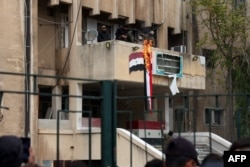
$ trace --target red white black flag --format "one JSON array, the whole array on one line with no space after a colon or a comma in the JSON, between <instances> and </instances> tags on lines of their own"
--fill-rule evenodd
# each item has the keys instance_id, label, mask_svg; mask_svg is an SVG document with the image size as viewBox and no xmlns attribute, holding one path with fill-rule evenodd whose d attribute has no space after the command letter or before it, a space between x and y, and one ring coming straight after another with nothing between
<instances>
[{"instance_id":1,"label":"red white black flag","mask_svg":"<svg viewBox=\"0 0 250 167\"><path fill-rule=\"evenodd\" d=\"M144 70L144 60L143 53L141 52L136 52L129 55L129 73L134 72L132 71Z\"/></svg>"},{"instance_id":2,"label":"red white black flag","mask_svg":"<svg viewBox=\"0 0 250 167\"><path fill-rule=\"evenodd\" d=\"M151 60L152 58L152 54L151 50L152 42L151 40L144 40L143 48L143 52L136 52L129 55L129 73L134 72L132 71L144 70L144 76L145 96L147 96L146 100L145 101L145 106L146 110L152 111L152 64Z\"/></svg>"}]
</instances>

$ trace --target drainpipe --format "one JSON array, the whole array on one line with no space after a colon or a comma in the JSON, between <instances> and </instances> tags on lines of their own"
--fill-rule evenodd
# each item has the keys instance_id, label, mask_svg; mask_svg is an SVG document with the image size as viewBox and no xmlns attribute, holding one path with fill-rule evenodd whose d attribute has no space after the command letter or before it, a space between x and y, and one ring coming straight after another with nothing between
<instances>
[{"instance_id":1,"label":"drainpipe","mask_svg":"<svg viewBox=\"0 0 250 167\"><path fill-rule=\"evenodd\" d=\"M25 25L24 23L25 34L24 32L25 38L24 36L25 42L25 78L24 82L25 88L25 123L24 136L27 137L28 137L29 129L30 108L30 93L29 95L30 87L30 70L31 64L30 66L31 58L31 49L30 30L30 0L25 0L24 9L24 15Z\"/></svg>"}]
</instances>

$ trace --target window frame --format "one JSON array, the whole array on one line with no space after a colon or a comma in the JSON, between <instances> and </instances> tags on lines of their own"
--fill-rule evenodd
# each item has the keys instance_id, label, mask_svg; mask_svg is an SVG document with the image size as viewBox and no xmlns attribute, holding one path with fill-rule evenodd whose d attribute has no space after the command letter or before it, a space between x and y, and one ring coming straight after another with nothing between
<instances>
[{"instance_id":1,"label":"window frame","mask_svg":"<svg viewBox=\"0 0 250 167\"><path fill-rule=\"evenodd\" d=\"M211 125L214 126L224 126L224 121L225 123L224 118L225 110L221 108L205 108L204 111L204 123L205 125L209 125L210 124L209 121L210 120L209 115L209 109L211 113Z\"/></svg>"}]
</instances>

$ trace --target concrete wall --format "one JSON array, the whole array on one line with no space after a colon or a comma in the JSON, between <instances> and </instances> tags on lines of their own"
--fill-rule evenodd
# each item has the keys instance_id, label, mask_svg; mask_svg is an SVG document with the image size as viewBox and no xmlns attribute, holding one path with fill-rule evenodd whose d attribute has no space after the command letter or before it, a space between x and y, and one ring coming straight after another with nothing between
<instances>
[{"instance_id":1,"label":"concrete wall","mask_svg":"<svg viewBox=\"0 0 250 167\"><path fill-rule=\"evenodd\" d=\"M110 41L110 48L106 48L105 42L93 44L94 45L86 45L78 47L78 55L72 58L71 65L71 69L75 74L78 78L79 77L102 80L103 79L121 80L131 82L138 82L143 83L143 73L144 72L140 71L129 73L129 55L134 52L132 49L132 47L136 46L140 48L135 52L142 52L143 46L141 45L119 41ZM202 64L200 58L198 57L197 61L193 61L194 55L183 55L183 77L177 80L177 84L180 88L191 89L205 89L205 65ZM170 81L168 77L158 76L153 75L153 83L157 85L168 86ZM179 56L179 53L161 49L156 48L152 48L152 51L167 53L171 55Z\"/></svg>"},{"instance_id":2,"label":"concrete wall","mask_svg":"<svg viewBox=\"0 0 250 167\"><path fill-rule=\"evenodd\" d=\"M21 1L7 1L5 0L0 2L1 10L0 20L2 24L1 23L0 29L1 33L0 34L0 71L24 73L25 71L25 47L24 24L24 3ZM24 112L25 114L24 105L24 94L10 94L4 93L2 102L1 106L8 107L9 110L0 109L1 113L3 114L3 118L0 124L0 135L5 134L16 134L20 136L24 134ZM23 76L5 75L0 75L0 90L20 91L24 91L25 89L24 85L25 81Z\"/></svg>"},{"instance_id":3,"label":"concrete wall","mask_svg":"<svg viewBox=\"0 0 250 167\"><path fill-rule=\"evenodd\" d=\"M132 150L130 150L130 136L129 132L123 129L117 129L117 148L116 152L117 156L117 165L121 167L130 167L130 160L132 162L132 166L145 166L146 162L154 158L162 159L163 157L162 153L155 148L145 143L135 135L132 136ZM60 150L59 158L65 160L89 160L89 150L88 131L87 129L83 130L60 130L60 137L59 142ZM57 150L56 138L56 134L55 130L42 130L42 128L39 132L39 144L38 148L39 150L37 158L39 164L42 164L44 160L56 160L57 156L56 150ZM92 142L91 154L92 160L101 160L101 140L100 129L92 129L92 136L91 144ZM130 158L130 151L132 154L132 160Z\"/></svg>"}]
</instances>

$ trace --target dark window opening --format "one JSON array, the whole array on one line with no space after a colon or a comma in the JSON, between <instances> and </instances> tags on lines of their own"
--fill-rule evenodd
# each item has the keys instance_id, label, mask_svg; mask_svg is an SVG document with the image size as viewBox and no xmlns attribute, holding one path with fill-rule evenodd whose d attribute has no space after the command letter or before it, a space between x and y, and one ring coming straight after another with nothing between
<instances>
[{"instance_id":1,"label":"dark window opening","mask_svg":"<svg viewBox=\"0 0 250 167\"><path fill-rule=\"evenodd\" d=\"M168 48L169 50L175 48L179 47L183 48L181 52L186 53L187 53L188 49L186 46L187 46L187 33L184 31L181 32L177 34L174 33L174 29L170 28L168 30Z\"/></svg>"},{"instance_id":2,"label":"dark window opening","mask_svg":"<svg viewBox=\"0 0 250 167\"><path fill-rule=\"evenodd\" d=\"M205 109L205 124L207 124L211 123L211 125L223 125L223 120L224 110L220 109Z\"/></svg>"},{"instance_id":3,"label":"dark window opening","mask_svg":"<svg viewBox=\"0 0 250 167\"><path fill-rule=\"evenodd\" d=\"M206 67L214 69L215 68L215 64L214 57L215 51L210 49L202 49L202 54L206 59Z\"/></svg>"},{"instance_id":4,"label":"dark window opening","mask_svg":"<svg viewBox=\"0 0 250 167\"><path fill-rule=\"evenodd\" d=\"M69 110L69 87L67 86L63 86L62 89L62 110Z\"/></svg>"},{"instance_id":5,"label":"dark window opening","mask_svg":"<svg viewBox=\"0 0 250 167\"><path fill-rule=\"evenodd\" d=\"M38 118L41 119L45 119L47 111L52 107L52 97L51 95L52 91L52 87L48 86L39 86L39 107Z\"/></svg>"},{"instance_id":6,"label":"dark window opening","mask_svg":"<svg viewBox=\"0 0 250 167\"><path fill-rule=\"evenodd\" d=\"M101 116L100 109L101 111L101 100L94 99L96 97L99 97L100 96L100 92L98 91L93 91L83 90L83 96L91 96L89 97L93 96L94 98L92 99L93 98L83 98L82 101L82 109L84 112L82 113L82 117L88 117L89 115L89 114L85 112L87 111L91 111L92 113L92 117L95 118L100 118Z\"/></svg>"}]
</instances>

